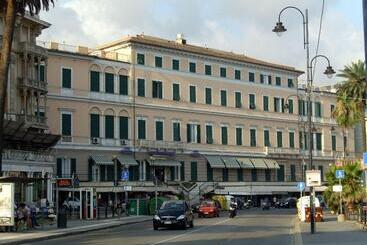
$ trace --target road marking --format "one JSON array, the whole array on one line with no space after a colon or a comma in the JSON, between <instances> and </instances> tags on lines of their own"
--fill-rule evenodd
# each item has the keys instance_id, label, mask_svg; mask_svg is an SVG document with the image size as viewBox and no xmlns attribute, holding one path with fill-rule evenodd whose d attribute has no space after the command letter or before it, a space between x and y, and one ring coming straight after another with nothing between
<instances>
[{"instance_id":1,"label":"road marking","mask_svg":"<svg viewBox=\"0 0 367 245\"><path fill-rule=\"evenodd\" d=\"M160 244L173 240L184 237L185 236L196 232L202 230L212 227L216 225L224 223L230 220L232 220L228 218L219 222L215 223L212 225L205 226L201 228L187 232L183 234L178 235L170 238L165 239L155 243L150 244L152 245L155 245Z\"/></svg>"},{"instance_id":2,"label":"road marking","mask_svg":"<svg viewBox=\"0 0 367 245\"><path fill-rule=\"evenodd\" d=\"M302 235L300 225L300 221L299 221L297 216L294 220L294 244L297 245L303 245Z\"/></svg>"}]
</instances>

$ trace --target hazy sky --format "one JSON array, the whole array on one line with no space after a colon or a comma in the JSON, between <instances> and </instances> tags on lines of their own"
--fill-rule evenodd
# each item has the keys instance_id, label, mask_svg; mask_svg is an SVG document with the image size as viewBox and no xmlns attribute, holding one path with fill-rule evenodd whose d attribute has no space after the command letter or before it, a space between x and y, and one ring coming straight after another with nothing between
<instances>
[{"instance_id":1,"label":"hazy sky","mask_svg":"<svg viewBox=\"0 0 367 245\"><path fill-rule=\"evenodd\" d=\"M315 55L316 45L322 4L322 0L183 0L58 0L55 7L48 12L41 13L41 18L51 23L51 27L43 32L39 39L45 41L53 41L64 42L69 44L93 47L99 44L112 41L126 35L134 35L142 33L174 40L177 33L184 33L188 43L245 54L252 57L295 67L302 70L306 70L305 52L303 48L302 21L301 15L293 11L285 11L281 18L288 31L279 37L271 31L277 20L279 11L289 4L303 9L309 8L311 57ZM319 54L324 54L329 57L336 70L342 69L345 64L358 59L364 60L362 9L362 0L325 0L325 6L319 50ZM326 64L320 60L317 65L317 71L314 81L315 85L324 85L334 83L337 79L327 79L322 73Z\"/></svg>"}]
</instances>

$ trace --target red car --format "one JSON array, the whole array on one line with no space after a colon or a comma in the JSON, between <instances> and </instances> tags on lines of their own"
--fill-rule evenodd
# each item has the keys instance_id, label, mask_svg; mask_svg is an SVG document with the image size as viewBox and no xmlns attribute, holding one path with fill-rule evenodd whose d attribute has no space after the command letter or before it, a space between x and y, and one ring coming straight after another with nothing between
<instances>
[{"instance_id":1,"label":"red car","mask_svg":"<svg viewBox=\"0 0 367 245\"><path fill-rule=\"evenodd\" d=\"M204 217L219 217L220 209L219 210L219 205L217 202L209 200L210 201L203 201L199 207L198 212L198 216L199 218Z\"/></svg>"}]
</instances>

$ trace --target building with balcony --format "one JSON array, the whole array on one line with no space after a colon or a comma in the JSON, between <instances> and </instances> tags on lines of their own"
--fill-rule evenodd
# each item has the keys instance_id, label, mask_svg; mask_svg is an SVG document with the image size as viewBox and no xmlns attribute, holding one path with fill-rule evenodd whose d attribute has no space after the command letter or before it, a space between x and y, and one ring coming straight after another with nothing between
<instances>
[{"instance_id":1,"label":"building with balcony","mask_svg":"<svg viewBox=\"0 0 367 245\"><path fill-rule=\"evenodd\" d=\"M315 89L312 97L313 145L308 145L306 119L307 111L305 91L298 86L298 76L303 73L291 67L263 61L237 54L189 44L182 35L178 35L177 40L169 40L143 35L125 37L112 43L102 45L93 50L83 47L65 48L55 42L49 45L48 70L49 92L47 113L53 120L49 124L51 132L63 135L56 147L58 176L68 176L76 173L81 181L81 186L96 188L97 192L123 191L124 184L131 186L131 195L143 192L147 193L155 191L153 180L159 180L159 191L186 192L185 183L189 182L196 196L210 191L218 194L257 195L279 195L299 192L296 188L297 182L303 180L303 174L308 162L307 147L314 147L314 168L321 170L323 177L330 165L342 156L343 144L347 149L351 158L354 151L354 131L348 131L346 137L331 116L337 97L332 93ZM114 173L114 163L118 163L118 172L123 168L129 168L129 180L118 187L113 187Z\"/></svg>"},{"instance_id":2,"label":"building with balcony","mask_svg":"<svg viewBox=\"0 0 367 245\"><path fill-rule=\"evenodd\" d=\"M3 176L0 180L4 182L10 181L16 183L16 190L15 197L17 202L34 202L42 198L52 199L52 186L50 178L52 177L55 162L50 147L56 144L59 138L59 135L53 135L48 132L46 107L47 109L47 49L41 47L36 44L36 39L41 33L43 29L48 28L50 24L39 19L39 16L31 16L27 13L23 16L17 17L11 54L11 61L9 69L7 98L5 110L4 135L3 170ZM2 18L0 21L0 40L2 40L3 26Z\"/></svg>"}]
</instances>

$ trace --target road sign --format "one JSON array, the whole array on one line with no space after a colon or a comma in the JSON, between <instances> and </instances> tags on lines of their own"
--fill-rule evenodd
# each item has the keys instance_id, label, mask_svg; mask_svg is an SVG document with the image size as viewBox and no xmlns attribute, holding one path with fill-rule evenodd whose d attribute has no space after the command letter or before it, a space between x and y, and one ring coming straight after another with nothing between
<instances>
[{"instance_id":1,"label":"road sign","mask_svg":"<svg viewBox=\"0 0 367 245\"><path fill-rule=\"evenodd\" d=\"M125 181L129 179L129 170L124 170L122 171L121 172L121 180L124 180Z\"/></svg>"},{"instance_id":2,"label":"road sign","mask_svg":"<svg viewBox=\"0 0 367 245\"><path fill-rule=\"evenodd\" d=\"M321 171L319 170L309 170L307 171L306 172L306 186L311 187L321 186Z\"/></svg>"},{"instance_id":3,"label":"road sign","mask_svg":"<svg viewBox=\"0 0 367 245\"><path fill-rule=\"evenodd\" d=\"M298 190L303 191L305 188L305 183L303 182L298 182L297 187Z\"/></svg>"},{"instance_id":4,"label":"road sign","mask_svg":"<svg viewBox=\"0 0 367 245\"><path fill-rule=\"evenodd\" d=\"M337 179L344 179L345 175L345 174L344 170L336 170L335 175Z\"/></svg>"},{"instance_id":5,"label":"road sign","mask_svg":"<svg viewBox=\"0 0 367 245\"><path fill-rule=\"evenodd\" d=\"M333 186L332 189L333 187L333 192L342 192L342 185L333 185Z\"/></svg>"},{"instance_id":6,"label":"road sign","mask_svg":"<svg viewBox=\"0 0 367 245\"><path fill-rule=\"evenodd\" d=\"M363 162L365 167L367 167L367 152L363 153Z\"/></svg>"}]
</instances>

